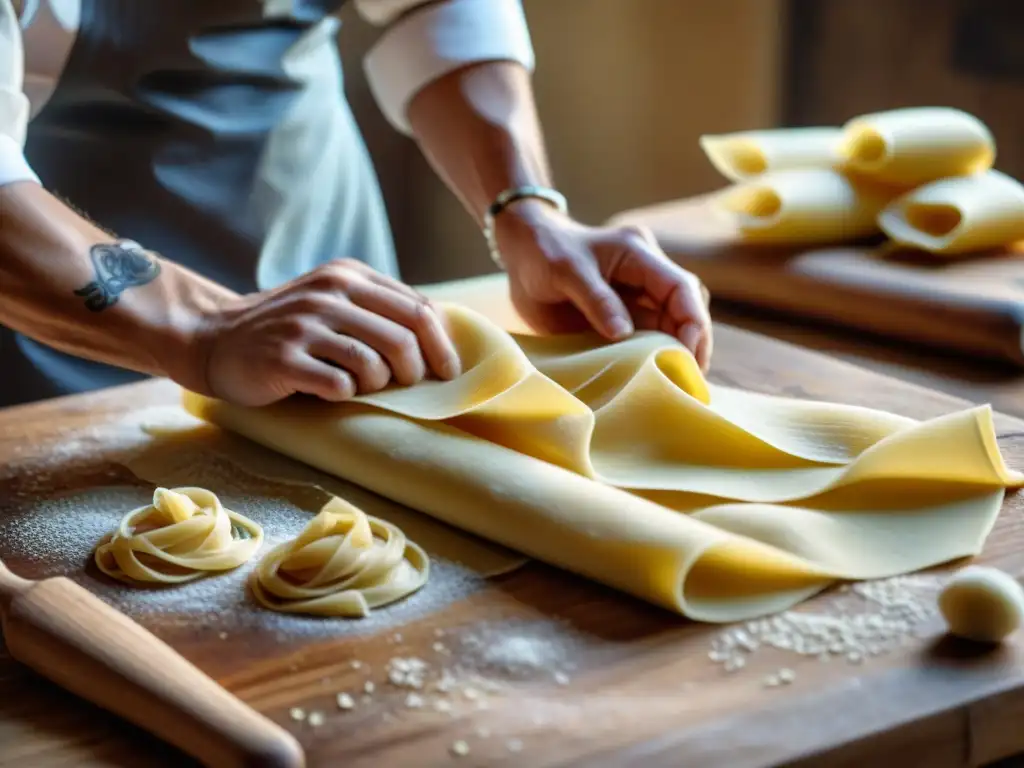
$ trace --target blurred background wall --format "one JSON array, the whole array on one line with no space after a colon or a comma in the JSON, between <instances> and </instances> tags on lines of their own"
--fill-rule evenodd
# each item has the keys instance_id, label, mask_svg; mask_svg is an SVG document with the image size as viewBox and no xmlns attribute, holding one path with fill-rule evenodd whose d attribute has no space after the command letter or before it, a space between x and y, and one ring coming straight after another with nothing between
<instances>
[{"instance_id":1,"label":"blurred background wall","mask_svg":"<svg viewBox=\"0 0 1024 768\"><path fill-rule=\"evenodd\" d=\"M999 168L1024 178L1024 0L524 0L538 60L535 87L557 182L570 199L574 213L586 221L599 222L624 209L704 192L723 184L697 147L700 133L779 125L836 124L862 112L918 104L941 104L961 107L977 114L993 128L1001 153ZM388 128L373 102L361 73L361 58L376 34L347 10L340 39L351 101L379 170L406 279L418 283L492 271L478 231L429 169L413 143Z\"/></svg>"}]
</instances>

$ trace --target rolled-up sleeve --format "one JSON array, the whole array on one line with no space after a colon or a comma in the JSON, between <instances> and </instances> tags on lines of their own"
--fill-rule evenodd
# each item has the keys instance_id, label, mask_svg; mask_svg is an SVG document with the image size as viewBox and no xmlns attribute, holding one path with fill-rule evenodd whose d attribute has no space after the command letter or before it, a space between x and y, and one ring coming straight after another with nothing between
<instances>
[{"instance_id":1,"label":"rolled-up sleeve","mask_svg":"<svg viewBox=\"0 0 1024 768\"><path fill-rule=\"evenodd\" d=\"M437 3L426 0L356 0L357 9L365 19L388 28L366 57L365 66L371 90L389 122L405 134L410 132L406 112L409 101L426 85L447 73L473 63L488 61L515 61L532 71L534 64L534 55L528 29L520 0L443 0Z\"/></svg>"},{"instance_id":2,"label":"rolled-up sleeve","mask_svg":"<svg viewBox=\"0 0 1024 768\"><path fill-rule=\"evenodd\" d=\"M24 157L23 149L30 111L29 101L23 91L24 61L20 28L17 15L10 0L0 0L0 186L19 181L39 181Z\"/></svg>"}]
</instances>

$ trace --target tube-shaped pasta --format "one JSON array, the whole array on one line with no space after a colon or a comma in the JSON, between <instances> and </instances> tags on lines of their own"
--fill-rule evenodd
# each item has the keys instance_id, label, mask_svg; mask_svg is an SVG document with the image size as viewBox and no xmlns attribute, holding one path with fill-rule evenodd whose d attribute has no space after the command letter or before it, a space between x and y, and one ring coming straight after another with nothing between
<instances>
[{"instance_id":1,"label":"tube-shaped pasta","mask_svg":"<svg viewBox=\"0 0 1024 768\"><path fill-rule=\"evenodd\" d=\"M769 173L725 190L716 199L717 205L735 216L737 226L744 238L751 241L800 244L834 242L864 237L878 232L877 216L895 193L870 185L855 183L837 171L804 169Z\"/></svg>"},{"instance_id":2,"label":"tube-shaped pasta","mask_svg":"<svg viewBox=\"0 0 1024 768\"><path fill-rule=\"evenodd\" d=\"M844 126L839 150L847 170L882 182L908 187L915 186L951 176L967 175L984 171L992 167L996 153L993 136L984 123L974 116L957 109L941 107L900 109L861 116L853 119Z\"/></svg>"},{"instance_id":3,"label":"tube-shaped pasta","mask_svg":"<svg viewBox=\"0 0 1024 768\"><path fill-rule=\"evenodd\" d=\"M918 188L893 201L879 216L879 225L892 240L939 254L957 254L1002 246L1024 238L1024 185L999 171L989 171L981 174L943 179Z\"/></svg>"},{"instance_id":4,"label":"tube-shaped pasta","mask_svg":"<svg viewBox=\"0 0 1024 768\"><path fill-rule=\"evenodd\" d=\"M703 135L699 141L701 147L715 168L731 181L743 181L770 172L802 168L832 168L839 163L838 145L842 134L840 128L826 127L799 128L739 132L717 135Z\"/></svg>"}]
</instances>

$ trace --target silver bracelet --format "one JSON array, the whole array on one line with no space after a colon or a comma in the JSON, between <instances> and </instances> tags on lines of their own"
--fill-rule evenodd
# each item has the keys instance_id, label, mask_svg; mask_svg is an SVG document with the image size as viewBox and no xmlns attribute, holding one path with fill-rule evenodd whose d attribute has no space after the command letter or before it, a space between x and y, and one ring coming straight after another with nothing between
<instances>
[{"instance_id":1,"label":"silver bracelet","mask_svg":"<svg viewBox=\"0 0 1024 768\"><path fill-rule=\"evenodd\" d=\"M491 258L498 267L504 270L505 266L496 240L494 224L496 216L513 203L523 199L537 199L548 203L562 213L568 213L568 205L565 196L556 190L551 188L531 185L526 185L508 189L500 193L485 212L483 232L488 246Z\"/></svg>"}]
</instances>

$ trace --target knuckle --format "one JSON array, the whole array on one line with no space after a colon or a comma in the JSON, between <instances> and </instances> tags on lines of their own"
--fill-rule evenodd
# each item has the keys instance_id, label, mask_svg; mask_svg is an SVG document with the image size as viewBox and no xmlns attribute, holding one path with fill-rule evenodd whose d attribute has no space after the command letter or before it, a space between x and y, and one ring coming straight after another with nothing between
<instances>
[{"instance_id":1,"label":"knuckle","mask_svg":"<svg viewBox=\"0 0 1024 768\"><path fill-rule=\"evenodd\" d=\"M386 346L385 353L388 357L398 360L408 370L415 372L419 356L419 345L417 336L409 329L403 328L395 333L385 342Z\"/></svg>"},{"instance_id":2,"label":"knuckle","mask_svg":"<svg viewBox=\"0 0 1024 768\"><path fill-rule=\"evenodd\" d=\"M346 291L351 285L353 272L351 268L342 260L327 263L310 273L307 283L313 290L328 292Z\"/></svg>"},{"instance_id":3,"label":"knuckle","mask_svg":"<svg viewBox=\"0 0 1024 768\"><path fill-rule=\"evenodd\" d=\"M349 257L342 257L328 262L328 265L336 269L346 271L359 270L364 266L361 262Z\"/></svg>"},{"instance_id":4,"label":"knuckle","mask_svg":"<svg viewBox=\"0 0 1024 768\"><path fill-rule=\"evenodd\" d=\"M297 315L316 316L323 315L329 305L328 301L321 295L314 293L306 293L297 297L291 302L290 307L291 311Z\"/></svg>"},{"instance_id":5,"label":"knuckle","mask_svg":"<svg viewBox=\"0 0 1024 768\"><path fill-rule=\"evenodd\" d=\"M574 278L578 272L576 262L573 258L566 256L558 256L550 259L549 263L553 274L559 279L567 279Z\"/></svg>"},{"instance_id":6,"label":"knuckle","mask_svg":"<svg viewBox=\"0 0 1024 768\"><path fill-rule=\"evenodd\" d=\"M367 369L364 373L362 380L363 388L369 392L375 392L384 389L389 383L391 378L389 370L384 366L377 364Z\"/></svg>"},{"instance_id":7,"label":"knuckle","mask_svg":"<svg viewBox=\"0 0 1024 768\"><path fill-rule=\"evenodd\" d=\"M326 383L329 390L335 398L339 400L348 399L352 397L356 394L356 388L352 377L344 371L337 369L333 369L329 373L325 373Z\"/></svg>"},{"instance_id":8,"label":"knuckle","mask_svg":"<svg viewBox=\"0 0 1024 768\"><path fill-rule=\"evenodd\" d=\"M303 355L303 350L300 345L287 343L277 348L270 359L267 364L268 371L271 375L285 377L291 376L295 370L299 367L301 359Z\"/></svg>"},{"instance_id":9,"label":"knuckle","mask_svg":"<svg viewBox=\"0 0 1024 768\"><path fill-rule=\"evenodd\" d=\"M363 345L353 342L341 344L341 355L346 368L355 373L364 388L374 390L382 389L388 382L390 378L390 371L377 353Z\"/></svg>"},{"instance_id":10,"label":"knuckle","mask_svg":"<svg viewBox=\"0 0 1024 768\"><path fill-rule=\"evenodd\" d=\"M596 310L606 317L618 313L619 302L606 292L602 292L594 297L594 306Z\"/></svg>"},{"instance_id":11,"label":"knuckle","mask_svg":"<svg viewBox=\"0 0 1024 768\"><path fill-rule=\"evenodd\" d=\"M651 232L647 227L636 224L628 224L619 228L620 236L632 242L642 242L648 245L651 241Z\"/></svg>"},{"instance_id":12,"label":"knuckle","mask_svg":"<svg viewBox=\"0 0 1024 768\"><path fill-rule=\"evenodd\" d=\"M437 318L433 306L425 299L419 299L416 304L413 317L413 323L417 331L422 332L431 332L437 327Z\"/></svg>"},{"instance_id":13,"label":"knuckle","mask_svg":"<svg viewBox=\"0 0 1024 768\"><path fill-rule=\"evenodd\" d=\"M418 340L415 334L410 329L403 329L395 334L394 347L395 352L405 357L411 357L415 355L418 350Z\"/></svg>"},{"instance_id":14,"label":"knuckle","mask_svg":"<svg viewBox=\"0 0 1024 768\"><path fill-rule=\"evenodd\" d=\"M288 342L296 342L304 340L307 336L309 332L309 324L306 319L298 315L291 315L280 319L278 326L278 337Z\"/></svg>"}]
</instances>

